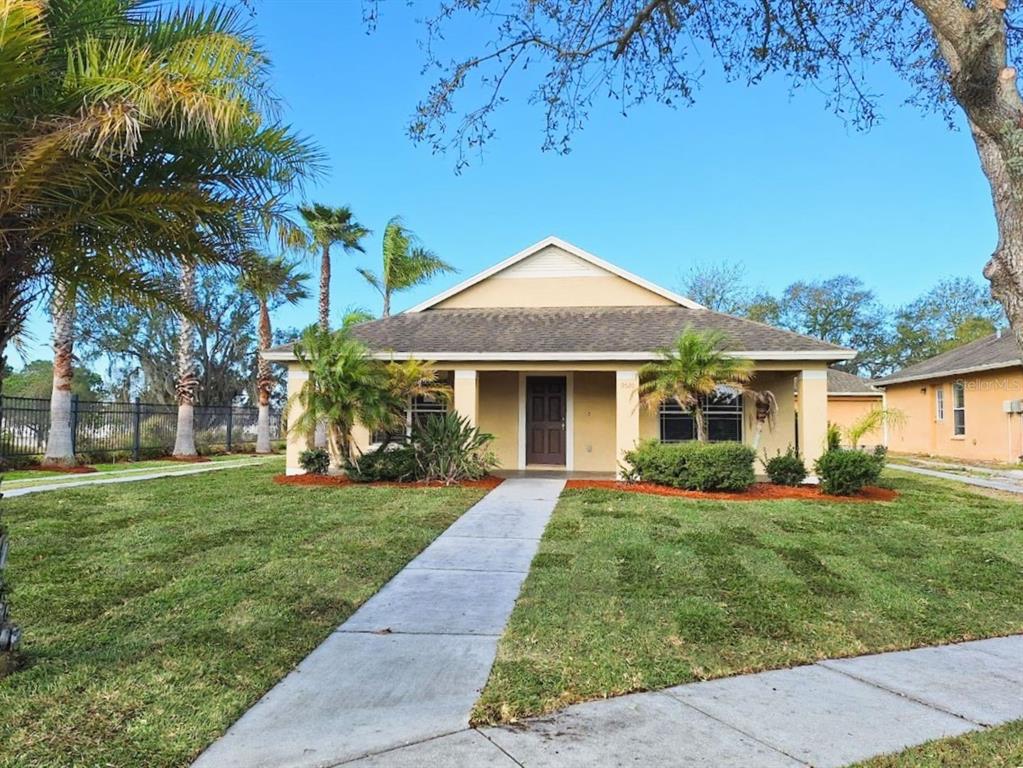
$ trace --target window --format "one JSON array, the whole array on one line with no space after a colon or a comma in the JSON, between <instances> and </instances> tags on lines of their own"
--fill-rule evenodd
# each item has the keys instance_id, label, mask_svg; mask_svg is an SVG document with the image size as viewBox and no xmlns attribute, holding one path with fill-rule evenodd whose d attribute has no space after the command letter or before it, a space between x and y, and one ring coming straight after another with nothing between
<instances>
[{"instance_id":1,"label":"window","mask_svg":"<svg viewBox=\"0 0 1023 768\"><path fill-rule=\"evenodd\" d=\"M952 385L953 397L953 434L956 436L963 436L966 432L965 409L965 389L963 381L957 381Z\"/></svg>"},{"instance_id":2,"label":"window","mask_svg":"<svg viewBox=\"0 0 1023 768\"><path fill-rule=\"evenodd\" d=\"M944 408L944 395L943 386L939 385L935 390L936 414L936 419L939 421L943 421L945 417Z\"/></svg>"},{"instance_id":3,"label":"window","mask_svg":"<svg viewBox=\"0 0 1023 768\"><path fill-rule=\"evenodd\" d=\"M723 390L713 395L702 398L702 405L707 428L708 441L742 441L743 409L741 395L730 390ZM694 416L690 411L685 409L676 401L663 402L659 410L660 440L667 443L695 440L697 436Z\"/></svg>"},{"instance_id":4,"label":"window","mask_svg":"<svg viewBox=\"0 0 1023 768\"><path fill-rule=\"evenodd\" d=\"M421 396L413 399L406 413L406 424L403 432L388 432L384 430L373 431L371 438L371 443L377 445L389 440L396 442L400 441L404 438L410 436L413 426L424 424L429 419L447 413L447 405L445 401Z\"/></svg>"}]
</instances>

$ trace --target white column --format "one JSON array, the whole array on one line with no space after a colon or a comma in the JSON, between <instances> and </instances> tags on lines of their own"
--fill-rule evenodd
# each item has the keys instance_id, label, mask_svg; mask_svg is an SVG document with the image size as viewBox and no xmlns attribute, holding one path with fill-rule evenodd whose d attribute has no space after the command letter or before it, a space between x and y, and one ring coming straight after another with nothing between
<instances>
[{"instance_id":1,"label":"white column","mask_svg":"<svg viewBox=\"0 0 1023 768\"><path fill-rule=\"evenodd\" d=\"M453 404L454 410L464 417L468 419L473 426L478 426L478 378L476 370L455 369L454 374L454 391Z\"/></svg>"},{"instance_id":2,"label":"white column","mask_svg":"<svg viewBox=\"0 0 1023 768\"><path fill-rule=\"evenodd\" d=\"M286 475L296 475L305 473L299 463L299 455L312 446L312 437L308 430L300 430L294 426L303 413L301 405L295 397L308 379L308 372L297 363L293 363L288 366L287 391L288 402L287 417L286 453Z\"/></svg>"},{"instance_id":3,"label":"white column","mask_svg":"<svg viewBox=\"0 0 1023 768\"><path fill-rule=\"evenodd\" d=\"M808 470L813 478L813 465L826 449L826 438L828 417L827 398L827 371L823 369L803 369L797 378L798 402L799 448Z\"/></svg>"},{"instance_id":4,"label":"white column","mask_svg":"<svg viewBox=\"0 0 1023 768\"><path fill-rule=\"evenodd\" d=\"M639 385L638 370L618 370L616 376L616 457L619 464L624 464L624 454L635 447L639 440L640 434ZM620 466L616 471L620 477L621 473Z\"/></svg>"}]
</instances>

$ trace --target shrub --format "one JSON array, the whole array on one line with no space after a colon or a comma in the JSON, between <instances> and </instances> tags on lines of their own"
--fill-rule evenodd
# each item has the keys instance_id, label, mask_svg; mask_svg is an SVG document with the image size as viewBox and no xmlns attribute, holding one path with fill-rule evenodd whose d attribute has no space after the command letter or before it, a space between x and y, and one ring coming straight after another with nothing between
<instances>
[{"instance_id":1,"label":"shrub","mask_svg":"<svg viewBox=\"0 0 1023 768\"><path fill-rule=\"evenodd\" d=\"M745 490L755 481L753 466L755 455L752 449L742 444L733 442L711 443L690 442L673 444L663 444L656 441L646 441L624 456L631 468L626 474L628 479L654 483L692 490Z\"/></svg>"},{"instance_id":2,"label":"shrub","mask_svg":"<svg viewBox=\"0 0 1023 768\"><path fill-rule=\"evenodd\" d=\"M483 478L498 464L489 447L493 439L492 435L482 432L467 420L456 413L447 413L429 419L413 428L411 440L411 447L415 460L417 479L428 481L441 481L448 484L464 480L471 480Z\"/></svg>"},{"instance_id":3,"label":"shrub","mask_svg":"<svg viewBox=\"0 0 1023 768\"><path fill-rule=\"evenodd\" d=\"M768 459L765 451L764 462L766 472L771 482L778 485L796 486L802 483L808 474L803 460L799 454L793 447L789 446L785 453L778 452L776 456Z\"/></svg>"},{"instance_id":4,"label":"shrub","mask_svg":"<svg viewBox=\"0 0 1023 768\"><path fill-rule=\"evenodd\" d=\"M329 468L330 459L327 451L321 448L315 448L307 450L301 452L299 456L299 465L307 472L313 474L326 474Z\"/></svg>"},{"instance_id":5,"label":"shrub","mask_svg":"<svg viewBox=\"0 0 1023 768\"><path fill-rule=\"evenodd\" d=\"M347 469L349 477L357 482L396 481L407 481L416 478L416 458L411 446L387 446L361 456L356 463L350 463Z\"/></svg>"},{"instance_id":6,"label":"shrub","mask_svg":"<svg viewBox=\"0 0 1023 768\"><path fill-rule=\"evenodd\" d=\"M841 446L842 436L840 427L832 422L828 421L826 429L826 450L831 451L840 450Z\"/></svg>"},{"instance_id":7,"label":"shrub","mask_svg":"<svg viewBox=\"0 0 1023 768\"><path fill-rule=\"evenodd\" d=\"M876 482L883 467L883 458L879 460L878 456L861 451L840 449L827 451L815 462L815 470L820 479L822 489L825 493L833 495L852 495L861 491L864 486Z\"/></svg>"}]
</instances>

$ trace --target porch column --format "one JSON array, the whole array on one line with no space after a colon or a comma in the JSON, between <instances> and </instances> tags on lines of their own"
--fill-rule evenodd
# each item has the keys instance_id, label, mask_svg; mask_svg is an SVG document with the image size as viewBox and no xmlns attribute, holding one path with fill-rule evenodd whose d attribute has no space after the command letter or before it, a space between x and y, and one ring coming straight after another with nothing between
<instances>
[{"instance_id":1,"label":"porch column","mask_svg":"<svg viewBox=\"0 0 1023 768\"><path fill-rule=\"evenodd\" d=\"M476 370L465 370L455 369L454 374L454 388L453 407L461 416L467 418L473 426L478 426L478 379Z\"/></svg>"},{"instance_id":2,"label":"porch column","mask_svg":"<svg viewBox=\"0 0 1023 768\"><path fill-rule=\"evenodd\" d=\"M299 455L304 451L312 447L311 433L300 430L294 426L303 413L301 405L294 398L308 379L308 372L297 363L293 363L288 366L287 393L288 403L286 417L287 428L286 439L286 475L292 475L305 474L299 463Z\"/></svg>"},{"instance_id":3,"label":"porch column","mask_svg":"<svg viewBox=\"0 0 1023 768\"><path fill-rule=\"evenodd\" d=\"M618 464L624 464L624 454L633 449L640 439L639 384L638 370L618 370L616 374L616 457ZM617 466L616 473L620 478L622 473L621 468Z\"/></svg>"},{"instance_id":4,"label":"porch column","mask_svg":"<svg viewBox=\"0 0 1023 768\"><path fill-rule=\"evenodd\" d=\"M813 464L822 454L826 447L826 435L828 418L827 409L827 374L825 369L803 369L797 378L798 402L798 428L799 448L811 477L814 477Z\"/></svg>"}]
</instances>

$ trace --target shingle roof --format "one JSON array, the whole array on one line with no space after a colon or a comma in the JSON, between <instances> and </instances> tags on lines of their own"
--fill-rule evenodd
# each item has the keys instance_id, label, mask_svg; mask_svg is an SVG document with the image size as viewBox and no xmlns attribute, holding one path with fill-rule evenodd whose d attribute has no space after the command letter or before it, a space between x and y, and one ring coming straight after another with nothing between
<instances>
[{"instance_id":1,"label":"shingle roof","mask_svg":"<svg viewBox=\"0 0 1023 768\"><path fill-rule=\"evenodd\" d=\"M650 354L660 347L670 344L685 327L701 330L718 329L726 334L735 352L793 353L794 358L805 352L839 361L849 356L849 351L819 340L755 322L707 310L673 306L646 307L596 307L441 309L407 313L365 323L356 327L355 335L378 352L410 353L422 356L469 354L505 355L512 359L517 355L589 353ZM286 345L270 351L282 354L291 350Z\"/></svg>"},{"instance_id":2,"label":"shingle roof","mask_svg":"<svg viewBox=\"0 0 1023 768\"><path fill-rule=\"evenodd\" d=\"M827 372L827 390L829 394L846 395L881 395L880 391L873 386L871 382L858 376L830 367Z\"/></svg>"},{"instance_id":3,"label":"shingle roof","mask_svg":"<svg viewBox=\"0 0 1023 768\"><path fill-rule=\"evenodd\" d=\"M1019 348L1012 333L994 334L956 348L919 363L907 367L887 377L877 380L877 384L882 385L960 374L980 369L1009 367L1023 365Z\"/></svg>"}]
</instances>

